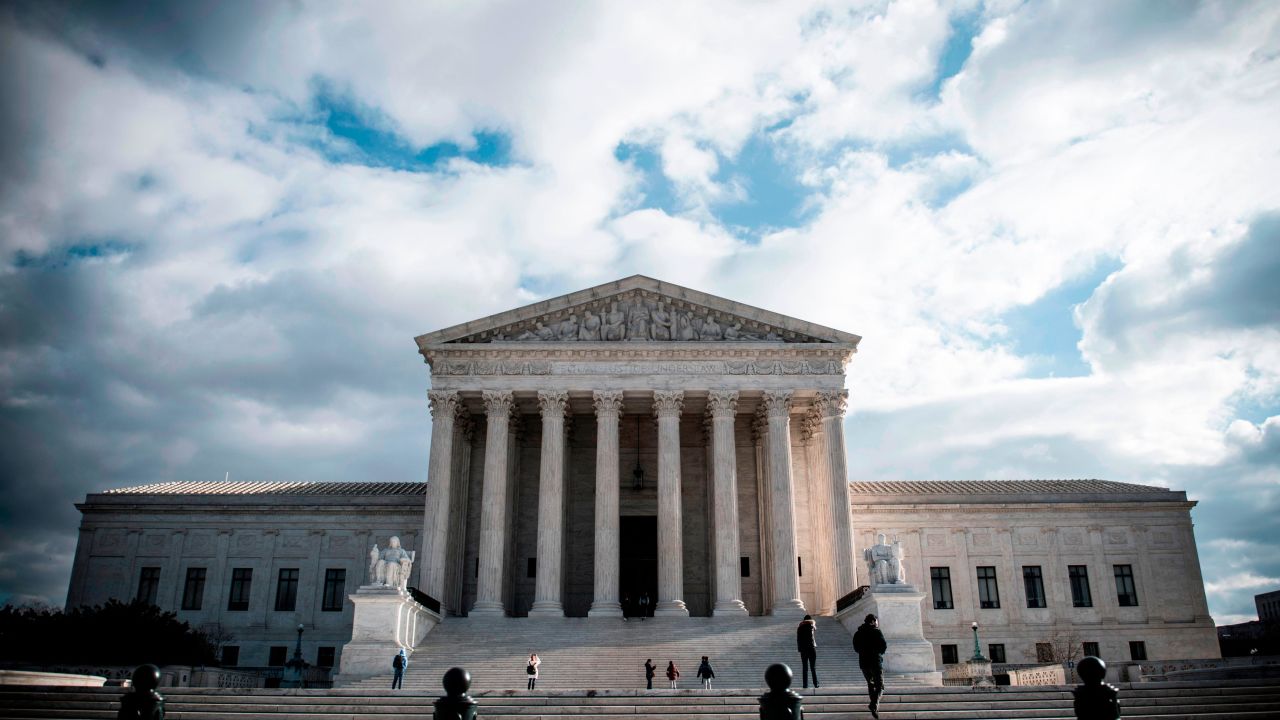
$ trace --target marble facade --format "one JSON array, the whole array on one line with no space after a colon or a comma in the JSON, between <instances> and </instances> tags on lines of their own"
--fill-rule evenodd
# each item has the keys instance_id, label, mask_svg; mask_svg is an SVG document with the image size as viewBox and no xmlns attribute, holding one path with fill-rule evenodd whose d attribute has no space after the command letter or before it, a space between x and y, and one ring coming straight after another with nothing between
<instances>
[{"instance_id":1,"label":"marble facade","mask_svg":"<svg viewBox=\"0 0 1280 720\"><path fill-rule=\"evenodd\" d=\"M69 607L135 597L143 571L158 572L156 604L199 626L232 633L242 666L266 666L271 649L289 645L300 621L309 662L331 655L352 637L352 593L365 582L369 549L396 534L416 558L408 584L439 600L446 623L450 615L618 617L626 594L647 590L662 615L835 615L838 600L864 583L861 554L878 532L903 545L908 582L924 594L922 631L941 661L944 646L957 645L963 661L971 621L981 622L983 644L1001 643L1010 662L1035 662L1036 645L1070 630L1119 659L1139 640L1151 659L1217 656L1184 492L1098 481L850 483L844 436L846 371L860 337L652 279L636 276L417 337L417 346L432 371L426 409L432 419L426 483L170 483L109 491L87 497L67 603ZM1096 598L1089 608L1073 607L1066 583L1067 565L1088 565ZM1120 608L1110 572L1119 563L1133 569L1139 604ZM974 571L994 567L1003 601L998 608L981 608ZM1042 568L1048 604L1028 609L1021 574L1026 565ZM950 571L953 607L935 609L929 573L936 566ZM233 570L249 568L253 579L245 610L228 609ZM296 570L297 604L290 610L275 609L280 571ZM185 578L193 567L205 570L201 607L183 609ZM322 608L328 570L343 570L341 609Z\"/></svg>"}]
</instances>

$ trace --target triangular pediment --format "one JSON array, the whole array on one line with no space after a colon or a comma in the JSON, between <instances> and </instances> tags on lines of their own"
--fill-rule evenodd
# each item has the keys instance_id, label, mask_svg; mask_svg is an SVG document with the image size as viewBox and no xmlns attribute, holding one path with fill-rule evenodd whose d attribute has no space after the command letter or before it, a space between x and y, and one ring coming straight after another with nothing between
<instances>
[{"instance_id":1,"label":"triangular pediment","mask_svg":"<svg viewBox=\"0 0 1280 720\"><path fill-rule=\"evenodd\" d=\"M637 275L561 296L416 337L419 348L437 344L531 342L535 343L668 341L774 343L840 343L856 347L861 337L641 275Z\"/></svg>"}]
</instances>

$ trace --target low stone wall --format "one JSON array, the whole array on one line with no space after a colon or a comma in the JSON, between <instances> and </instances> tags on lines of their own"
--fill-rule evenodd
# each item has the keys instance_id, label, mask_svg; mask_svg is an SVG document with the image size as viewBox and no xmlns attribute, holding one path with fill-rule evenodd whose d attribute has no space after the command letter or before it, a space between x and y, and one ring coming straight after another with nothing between
<instances>
[{"instance_id":1,"label":"low stone wall","mask_svg":"<svg viewBox=\"0 0 1280 720\"><path fill-rule=\"evenodd\" d=\"M1254 656L1252 657L1239 657L1151 661L1127 664L1127 680L1131 682L1202 679L1223 679L1273 676L1280 673L1280 656Z\"/></svg>"}]
</instances>

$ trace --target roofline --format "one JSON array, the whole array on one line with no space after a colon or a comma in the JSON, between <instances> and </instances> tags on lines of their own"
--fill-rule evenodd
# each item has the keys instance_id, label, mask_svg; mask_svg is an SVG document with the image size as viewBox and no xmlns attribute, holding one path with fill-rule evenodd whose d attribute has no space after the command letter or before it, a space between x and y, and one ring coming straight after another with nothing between
<instances>
[{"instance_id":1,"label":"roofline","mask_svg":"<svg viewBox=\"0 0 1280 720\"><path fill-rule=\"evenodd\" d=\"M646 290L705 305L712 309L731 314L742 314L746 311L757 313L761 322L837 343L849 344L855 351L862 336L828 327L646 276L638 274L582 290L550 298L485 317L416 336L415 340L421 352L431 345L447 343L463 337L519 322L533 319L541 315L561 310L590 301L603 299L633 290Z\"/></svg>"}]
</instances>

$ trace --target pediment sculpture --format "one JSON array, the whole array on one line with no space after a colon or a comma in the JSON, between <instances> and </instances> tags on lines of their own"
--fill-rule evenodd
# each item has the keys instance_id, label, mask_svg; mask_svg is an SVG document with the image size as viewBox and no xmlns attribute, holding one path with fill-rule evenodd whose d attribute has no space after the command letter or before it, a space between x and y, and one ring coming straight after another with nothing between
<instances>
[{"instance_id":1,"label":"pediment sculpture","mask_svg":"<svg viewBox=\"0 0 1280 720\"><path fill-rule=\"evenodd\" d=\"M593 302L580 304L524 322L513 323L480 337L461 338L458 342L620 342L630 341L653 342L821 342L825 341L746 318L645 292L632 292Z\"/></svg>"}]
</instances>

